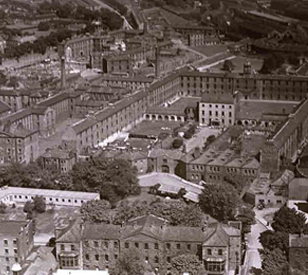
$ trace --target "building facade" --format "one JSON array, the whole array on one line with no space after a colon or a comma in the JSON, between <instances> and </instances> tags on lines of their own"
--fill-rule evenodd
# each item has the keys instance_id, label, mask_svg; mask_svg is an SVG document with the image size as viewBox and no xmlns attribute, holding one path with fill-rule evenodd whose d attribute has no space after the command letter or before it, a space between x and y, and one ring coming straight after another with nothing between
<instances>
[{"instance_id":1,"label":"building facade","mask_svg":"<svg viewBox=\"0 0 308 275\"><path fill-rule=\"evenodd\" d=\"M1 270L7 274L12 275L12 267L14 263L19 263L22 267L30 252L33 247L33 237L34 229L32 220L22 221L12 221L4 220L1 221L0 234L1 238L0 245L0 262Z\"/></svg>"},{"instance_id":2,"label":"building facade","mask_svg":"<svg viewBox=\"0 0 308 275\"><path fill-rule=\"evenodd\" d=\"M226 274L230 271L238 268L241 262L241 231L226 224L211 224L203 228L193 227L177 227L169 226L167 221L152 215L147 215L133 219L121 226L106 224L85 224L75 221L68 230L64 228L63 233L58 233L56 239L57 257L60 263L61 268L77 269L81 267L87 269L108 269L120 256L123 251L130 251L130 249L135 249L140 251L146 261L153 267L158 269L161 274L170 274L172 258L184 254L192 254L197 256L204 265L208 274Z\"/></svg>"}]
</instances>

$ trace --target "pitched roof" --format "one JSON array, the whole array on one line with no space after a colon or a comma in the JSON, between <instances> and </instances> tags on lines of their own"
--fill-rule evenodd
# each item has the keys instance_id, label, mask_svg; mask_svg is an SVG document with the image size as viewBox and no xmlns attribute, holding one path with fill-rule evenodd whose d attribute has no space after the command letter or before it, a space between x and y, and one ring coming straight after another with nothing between
<instances>
[{"instance_id":1,"label":"pitched roof","mask_svg":"<svg viewBox=\"0 0 308 275\"><path fill-rule=\"evenodd\" d=\"M222 225L218 223L219 224L213 224L209 226L215 229L207 236L207 238L204 243L205 246L220 246L218 247L228 246L229 244L229 237L225 230L223 229Z\"/></svg>"},{"instance_id":2,"label":"pitched roof","mask_svg":"<svg viewBox=\"0 0 308 275\"><path fill-rule=\"evenodd\" d=\"M11 110L11 107L6 104L5 102L1 101L0 102L0 113L2 113L7 112Z\"/></svg>"},{"instance_id":3,"label":"pitched roof","mask_svg":"<svg viewBox=\"0 0 308 275\"><path fill-rule=\"evenodd\" d=\"M224 94L216 93L218 94L203 93L201 99L201 103L215 103L230 104L234 104L234 99L232 94L230 93L222 93Z\"/></svg>"},{"instance_id":4,"label":"pitched roof","mask_svg":"<svg viewBox=\"0 0 308 275\"><path fill-rule=\"evenodd\" d=\"M299 103L300 102L288 101L284 101L264 100L240 100L237 105L235 112L235 119L246 119L261 120L265 114L278 115L286 115L290 114Z\"/></svg>"},{"instance_id":5,"label":"pitched roof","mask_svg":"<svg viewBox=\"0 0 308 275\"><path fill-rule=\"evenodd\" d=\"M289 200L305 200L307 199L308 189L308 179L306 178L293 178L289 183Z\"/></svg>"},{"instance_id":6,"label":"pitched roof","mask_svg":"<svg viewBox=\"0 0 308 275\"><path fill-rule=\"evenodd\" d=\"M308 235L301 235L301 236L294 234L289 234L289 247L304 247L308 248Z\"/></svg>"},{"instance_id":7,"label":"pitched roof","mask_svg":"<svg viewBox=\"0 0 308 275\"><path fill-rule=\"evenodd\" d=\"M151 152L150 150L149 158L156 158L166 156L172 159L179 160L183 155L183 153L181 151L177 150L167 150L158 148L154 148Z\"/></svg>"},{"instance_id":8,"label":"pitched roof","mask_svg":"<svg viewBox=\"0 0 308 275\"><path fill-rule=\"evenodd\" d=\"M1 221L0 232L0 236L9 236L7 235L14 236L18 236L20 231L24 228L29 224L29 221L19 221L7 220L3 220ZM4 237L0 238L3 239L3 238Z\"/></svg>"},{"instance_id":9,"label":"pitched roof","mask_svg":"<svg viewBox=\"0 0 308 275\"><path fill-rule=\"evenodd\" d=\"M87 223L84 225L84 229L83 233L82 238L88 240L106 239L115 240L120 239L121 235L121 230L120 232L121 227L116 225L110 224L99 224L101 223L95 224L91 224Z\"/></svg>"},{"instance_id":10,"label":"pitched roof","mask_svg":"<svg viewBox=\"0 0 308 275\"><path fill-rule=\"evenodd\" d=\"M70 223L70 225L63 230L60 235L57 239L56 241L58 242L65 243L73 243L80 242L81 238L81 221L80 219L76 219Z\"/></svg>"}]
</instances>

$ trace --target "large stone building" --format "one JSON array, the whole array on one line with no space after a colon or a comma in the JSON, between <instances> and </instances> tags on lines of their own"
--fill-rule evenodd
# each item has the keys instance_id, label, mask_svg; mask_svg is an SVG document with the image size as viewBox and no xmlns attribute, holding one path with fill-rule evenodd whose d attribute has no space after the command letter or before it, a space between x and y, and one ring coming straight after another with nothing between
<instances>
[{"instance_id":1,"label":"large stone building","mask_svg":"<svg viewBox=\"0 0 308 275\"><path fill-rule=\"evenodd\" d=\"M33 224L32 220L28 221L14 221L2 220L0 228L0 261L1 271L7 272L4 274L13 275L12 269L13 263L19 263L22 267L30 252L33 247L33 235L34 231Z\"/></svg>"},{"instance_id":2,"label":"large stone building","mask_svg":"<svg viewBox=\"0 0 308 275\"><path fill-rule=\"evenodd\" d=\"M226 224L210 224L202 228L198 227L184 227L180 226L176 227L168 225L168 221L152 215L138 217L131 220L123 225L101 224L83 224L77 220L70 226L61 231L56 230L56 245L57 257L61 268L74 269L82 268L89 269L107 269L113 264L123 251L130 251L130 249L136 249L140 251L144 258L153 268L157 268L160 274L169 274L172 258L184 254L192 254L197 256L204 265L208 274L226 274L232 270L236 270L241 265L241 231Z\"/></svg>"}]
</instances>

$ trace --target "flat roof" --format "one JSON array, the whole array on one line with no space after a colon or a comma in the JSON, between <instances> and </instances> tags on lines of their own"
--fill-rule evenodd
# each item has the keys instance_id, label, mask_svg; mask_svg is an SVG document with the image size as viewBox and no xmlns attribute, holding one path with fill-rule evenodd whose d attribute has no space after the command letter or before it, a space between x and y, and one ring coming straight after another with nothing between
<instances>
[{"instance_id":1,"label":"flat roof","mask_svg":"<svg viewBox=\"0 0 308 275\"><path fill-rule=\"evenodd\" d=\"M0 190L0 199L8 195L40 196L64 198L78 199L91 200L95 199L99 197L99 193L82 192L72 191L53 190L49 189L38 189L32 188L10 187L2 187Z\"/></svg>"}]
</instances>

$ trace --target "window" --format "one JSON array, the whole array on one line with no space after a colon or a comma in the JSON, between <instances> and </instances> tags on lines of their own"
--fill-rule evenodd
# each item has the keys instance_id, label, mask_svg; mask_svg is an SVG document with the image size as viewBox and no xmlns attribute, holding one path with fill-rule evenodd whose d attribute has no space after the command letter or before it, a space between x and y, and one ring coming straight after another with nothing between
<instances>
[{"instance_id":1,"label":"window","mask_svg":"<svg viewBox=\"0 0 308 275\"><path fill-rule=\"evenodd\" d=\"M206 262L206 269L207 271L216 272L223 272L225 268L225 262Z\"/></svg>"},{"instance_id":2,"label":"window","mask_svg":"<svg viewBox=\"0 0 308 275\"><path fill-rule=\"evenodd\" d=\"M6 256L6 261L9 262L9 258L7 257Z\"/></svg>"},{"instance_id":3,"label":"window","mask_svg":"<svg viewBox=\"0 0 308 275\"><path fill-rule=\"evenodd\" d=\"M75 251L75 245L71 245L71 251Z\"/></svg>"},{"instance_id":4,"label":"window","mask_svg":"<svg viewBox=\"0 0 308 275\"><path fill-rule=\"evenodd\" d=\"M207 253L208 255L212 255L212 250L211 249L207 249Z\"/></svg>"},{"instance_id":5,"label":"window","mask_svg":"<svg viewBox=\"0 0 308 275\"><path fill-rule=\"evenodd\" d=\"M5 249L5 254L9 254L9 250L7 249Z\"/></svg>"},{"instance_id":6,"label":"window","mask_svg":"<svg viewBox=\"0 0 308 275\"><path fill-rule=\"evenodd\" d=\"M115 261L116 260L118 259L118 255L116 253L114 256Z\"/></svg>"},{"instance_id":7,"label":"window","mask_svg":"<svg viewBox=\"0 0 308 275\"><path fill-rule=\"evenodd\" d=\"M108 248L109 244L108 245L108 241L105 241L104 244L105 248Z\"/></svg>"},{"instance_id":8,"label":"window","mask_svg":"<svg viewBox=\"0 0 308 275\"><path fill-rule=\"evenodd\" d=\"M109 259L109 255L106 254L105 257L105 261L107 261L108 263Z\"/></svg>"},{"instance_id":9,"label":"window","mask_svg":"<svg viewBox=\"0 0 308 275\"><path fill-rule=\"evenodd\" d=\"M159 247L158 243L155 243L155 249L159 249Z\"/></svg>"},{"instance_id":10,"label":"window","mask_svg":"<svg viewBox=\"0 0 308 275\"><path fill-rule=\"evenodd\" d=\"M114 248L118 248L118 242L115 241L114 244Z\"/></svg>"},{"instance_id":11,"label":"window","mask_svg":"<svg viewBox=\"0 0 308 275\"><path fill-rule=\"evenodd\" d=\"M14 254L17 254L18 253L17 249L14 249Z\"/></svg>"},{"instance_id":12,"label":"window","mask_svg":"<svg viewBox=\"0 0 308 275\"><path fill-rule=\"evenodd\" d=\"M177 245L177 249L181 249L181 244L178 243Z\"/></svg>"},{"instance_id":13,"label":"window","mask_svg":"<svg viewBox=\"0 0 308 275\"><path fill-rule=\"evenodd\" d=\"M99 255L97 253L95 256L95 260L98 261L99 261Z\"/></svg>"},{"instance_id":14,"label":"window","mask_svg":"<svg viewBox=\"0 0 308 275\"><path fill-rule=\"evenodd\" d=\"M155 256L154 261L155 263L159 263L159 259L158 256Z\"/></svg>"},{"instance_id":15,"label":"window","mask_svg":"<svg viewBox=\"0 0 308 275\"><path fill-rule=\"evenodd\" d=\"M126 242L125 244L125 248L127 248L128 250L129 246L129 243Z\"/></svg>"},{"instance_id":16,"label":"window","mask_svg":"<svg viewBox=\"0 0 308 275\"><path fill-rule=\"evenodd\" d=\"M86 260L89 260L89 254L86 254L85 256Z\"/></svg>"},{"instance_id":17,"label":"window","mask_svg":"<svg viewBox=\"0 0 308 275\"><path fill-rule=\"evenodd\" d=\"M145 249L148 249L149 248L148 243L145 243L144 246Z\"/></svg>"},{"instance_id":18,"label":"window","mask_svg":"<svg viewBox=\"0 0 308 275\"><path fill-rule=\"evenodd\" d=\"M218 249L218 255L220 255L221 257L222 253L222 249Z\"/></svg>"},{"instance_id":19,"label":"window","mask_svg":"<svg viewBox=\"0 0 308 275\"><path fill-rule=\"evenodd\" d=\"M8 265L6 268L7 272L10 272L10 267Z\"/></svg>"},{"instance_id":20,"label":"window","mask_svg":"<svg viewBox=\"0 0 308 275\"><path fill-rule=\"evenodd\" d=\"M139 243L135 243L135 247L138 248L139 248Z\"/></svg>"},{"instance_id":21,"label":"window","mask_svg":"<svg viewBox=\"0 0 308 275\"><path fill-rule=\"evenodd\" d=\"M65 248L64 244L61 244L61 251L64 251L65 249Z\"/></svg>"},{"instance_id":22,"label":"window","mask_svg":"<svg viewBox=\"0 0 308 275\"><path fill-rule=\"evenodd\" d=\"M94 241L94 246L97 247L99 246L97 241Z\"/></svg>"},{"instance_id":23,"label":"window","mask_svg":"<svg viewBox=\"0 0 308 275\"><path fill-rule=\"evenodd\" d=\"M191 244L187 244L187 250L191 250Z\"/></svg>"},{"instance_id":24,"label":"window","mask_svg":"<svg viewBox=\"0 0 308 275\"><path fill-rule=\"evenodd\" d=\"M4 240L4 246L8 246L8 240Z\"/></svg>"},{"instance_id":25,"label":"window","mask_svg":"<svg viewBox=\"0 0 308 275\"><path fill-rule=\"evenodd\" d=\"M171 257L167 257L167 263L171 263Z\"/></svg>"},{"instance_id":26,"label":"window","mask_svg":"<svg viewBox=\"0 0 308 275\"><path fill-rule=\"evenodd\" d=\"M172 244L168 243L167 242L166 247L169 251L171 249L171 245ZM308 250L307 249L307 251L308 251Z\"/></svg>"}]
</instances>

